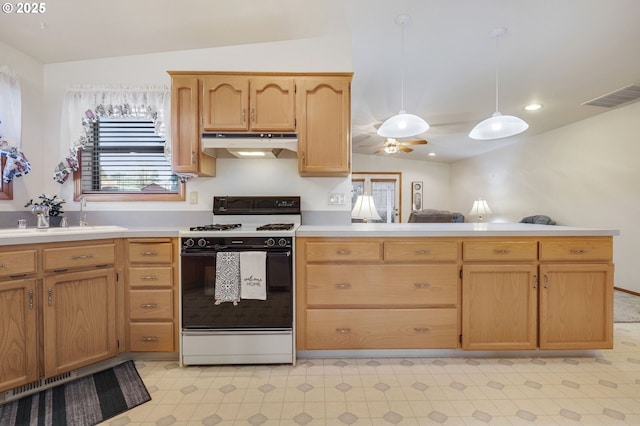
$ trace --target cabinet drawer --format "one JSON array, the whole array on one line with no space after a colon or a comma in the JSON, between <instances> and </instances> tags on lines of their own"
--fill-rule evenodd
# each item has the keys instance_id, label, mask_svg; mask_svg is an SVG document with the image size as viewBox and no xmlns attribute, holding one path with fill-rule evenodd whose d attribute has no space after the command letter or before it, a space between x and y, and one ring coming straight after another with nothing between
<instances>
[{"instance_id":1,"label":"cabinet drawer","mask_svg":"<svg viewBox=\"0 0 640 426\"><path fill-rule=\"evenodd\" d=\"M463 259L467 261L532 261L537 259L538 252L536 241L505 241L463 241Z\"/></svg>"},{"instance_id":2,"label":"cabinet drawer","mask_svg":"<svg viewBox=\"0 0 640 426\"><path fill-rule=\"evenodd\" d=\"M360 309L307 309L306 342L306 349L313 350L348 349L410 349L433 348L458 348L457 310L453 308L436 308L434 309Z\"/></svg>"},{"instance_id":3,"label":"cabinet drawer","mask_svg":"<svg viewBox=\"0 0 640 426\"><path fill-rule=\"evenodd\" d=\"M173 268L170 266L156 266L154 267L132 267L128 268L129 285L132 287L173 287Z\"/></svg>"},{"instance_id":4,"label":"cabinet drawer","mask_svg":"<svg viewBox=\"0 0 640 426\"><path fill-rule=\"evenodd\" d=\"M132 320L139 320L152 319L163 320L173 320L173 290L130 290L129 295L130 299L129 312L129 318Z\"/></svg>"},{"instance_id":5,"label":"cabinet drawer","mask_svg":"<svg viewBox=\"0 0 640 426\"><path fill-rule=\"evenodd\" d=\"M540 246L540 261L593 261L598 260L607 261L611 261L612 257L612 241L600 239L569 239L565 240L541 241Z\"/></svg>"},{"instance_id":6,"label":"cabinet drawer","mask_svg":"<svg viewBox=\"0 0 640 426\"><path fill-rule=\"evenodd\" d=\"M154 242L146 243L132 243L130 242L128 246L129 250L129 262L134 263L171 263L173 259L173 246L171 242L153 243Z\"/></svg>"},{"instance_id":7,"label":"cabinet drawer","mask_svg":"<svg viewBox=\"0 0 640 426\"><path fill-rule=\"evenodd\" d=\"M415 242L407 241L384 242L384 257L385 261L405 261L418 262L422 261L426 262L431 261L455 261L458 257L458 244L453 241L442 242L434 241Z\"/></svg>"},{"instance_id":8,"label":"cabinet drawer","mask_svg":"<svg viewBox=\"0 0 640 426\"><path fill-rule=\"evenodd\" d=\"M37 250L20 250L22 251L6 252L0 252L0 277L12 276L35 273L37 270Z\"/></svg>"},{"instance_id":9,"label":"cabinet drawer","mask_svg":"<svg viewBox=\"0 0 640 426\"><path fill-rule=\"evenodd\" d=\"M350 241L346 242L340 241L334 241L330 242L307 242L304 247L307 261L312 262L341 261L378 261L382 259L381 252L381 245L379 241Z\"/></svg>"},{"instance_id":10,"label":"cabinet drawer","mask_svg":"<svg viewBox=\"0 0 640 426\"><path fill-rule=\"evenodd\" d=\"M133 323L129 325L130 347L130 351L148 351L169 352L174 351L174 327L172 322L156 323Z\"/></svg>"},{"instance_id":11,"label":"cabinet drawer","mask_svg":"<svg viewBox=\"0 0 640 426\"><path fill-rule=\"evenodd\" d=\"M54 248L48 248L43 250L44 266L45 271L103 265L110 265L115 263L115 245L111 243L105 244L70 247Z\"/></svg>"},{"instance_id":12,"label":"cabinet drawer","mask_svg":"<svg viewBox=\"0 0 640 426\"><path fill-rule=\"evenodd\" d=\"M375 306L457 305L458 267L453 265L307 265L306 303L310 306Z\"/></svg>"}]
</instances>

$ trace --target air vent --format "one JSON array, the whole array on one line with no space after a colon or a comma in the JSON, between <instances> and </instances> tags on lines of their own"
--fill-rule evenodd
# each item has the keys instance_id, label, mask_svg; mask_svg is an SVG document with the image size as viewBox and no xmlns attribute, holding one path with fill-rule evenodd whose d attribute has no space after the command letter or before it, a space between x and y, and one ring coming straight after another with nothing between
<instances>
[{"instance_id":1,"label":"air vent","mask_svg":"<svg viewBox=\"0 0 640 426\"><path fill-rule=\"evenodd\" d=\"M636 85L630 85L584 103L583 105L597 106L600 107L611 108L636 100L640 98L640 86Z\"/></svg>"},{"instance_id":2,"label":"air vent","mask_svg":"<svg viewBox=\"0 0 640 426\"><path fill-rule=\"evenodd\" d=\"M38 380L7 391L2 395L0 395L0 403L3 403L18 399L23 397L52 387L56 385L61 384L77 377L77 371L73 371L65 373L46 379L40 379Z\"/></svg>"}]
</instances>

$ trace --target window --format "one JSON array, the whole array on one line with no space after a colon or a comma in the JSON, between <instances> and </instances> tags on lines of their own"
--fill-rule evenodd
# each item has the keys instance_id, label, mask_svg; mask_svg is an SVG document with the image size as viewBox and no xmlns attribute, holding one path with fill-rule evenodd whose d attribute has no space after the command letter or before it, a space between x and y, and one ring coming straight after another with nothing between
<instances>
[{"instance_id":1,"label":"window","mask_svg":"<svg viewBox=\"0 0 640 426\"><path fill-rule=\"evenodd\" d=\"M395 223L400 221L401 214L400 201L401 173L397 172L352 172L352 200L351 205L353 209L358 195L365 193L373 196L373 200L377 211L381 218L381 223ZM354 223L358 219L352 219Z\"/></svg>"},{"instance_id":2,"label":"window","mask_svg":"<svg viewBox=\"0 0 640 426\"><path fill-rule=\"evenodd\" d=\"M0 200L13 200L13 187L12 182L7 183L2 179L0 177ZM6 157L2 157L0 161L0 176L2 176L6 162Z\"/></svg>"},{"instance_id":3,"label":"window","mask_svg":"<svg viewBox=\"0 0 640 426\"><path fill-rule=\"evenodd\" d=\"M79 169L74 175L77 196L83 195L88 200L97 201L132 200L143 201L157 201L184 200L184 185L171 170L171 165L166 159L164 153L164 140L155 133L153 120L136 118L101 118L89 124L92 128L84 148L79 151Z\"/></svg>"}]
</instances>

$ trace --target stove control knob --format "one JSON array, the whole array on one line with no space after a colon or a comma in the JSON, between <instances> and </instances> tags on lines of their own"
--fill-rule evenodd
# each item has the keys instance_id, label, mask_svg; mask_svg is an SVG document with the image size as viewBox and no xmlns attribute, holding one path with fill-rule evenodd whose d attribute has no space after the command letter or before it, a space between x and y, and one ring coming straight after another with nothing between
<instances>
[{"instance_id":1,"label":"stove control knob","mask_svg":"<svg viewBox=\"0 0 640 426\"><path fill-rule=\"evenodd\" d=\"M278 245L282 247L286 246L287 242L288 241L284 238L280 238L278 242Z\"/></svg>"},{"instance_id":2,"label":"stove control knob","mask_svg":"<svg viewBox=\"0 0 640 426\"><path fill-rule=\"evenodd\" d=\"M266 243L267 246L271 247L275 245L275 240L272 238L268 238L270 239L267 239L265 243Z\"/></svg>"},{"instance_id":3,"label":"stove control knob","mask_svg":"<svg viewBox=\"0 0 640 426\"><path fill-rule=\"evenodd\" d=\"M187 247L192 247L194 244L194 240L190 238L185 241L184 242L184 246Z\"/></svg>"},{"instance_id":4,"label":"stove control knob","mask_svg":"<svg viewBox=\"0 0 640 426\"><path fill-rule=\"evenodd\" d=\"M206 247L207 243L207 240L203 238L202 238L198 240L197 245L200 247Z\"/></svg>"}]
</instances>

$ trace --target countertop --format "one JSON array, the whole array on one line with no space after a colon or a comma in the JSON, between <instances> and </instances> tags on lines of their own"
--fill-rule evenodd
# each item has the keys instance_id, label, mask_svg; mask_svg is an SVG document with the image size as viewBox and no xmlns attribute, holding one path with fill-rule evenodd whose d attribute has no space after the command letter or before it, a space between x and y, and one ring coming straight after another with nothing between
<instances>
[{"instance_id":1,"label":"countertop","mask_svg":"<svg viewBox=\"0 0 640 426\"><path fill-rule=\"evenodd\" d=\"M516 223L405 223L391 224L369 223L356 223L348 225L304 225L299 227L296 232L296 237L501 237L524 236L614 236L619 235L619 230L610 229L586 228Z\"/></svg>"},{"instance_id":2,"label":"countertop","mask_svg":"<svg viewBox=\"0 0 640 426\"><path fill-rule=\"evenodd\" d=\"M514 223L404 223L396 224L357 223L344 225L301 225L296 232L296 237L474 237L551 236L619 236L619 230L609 229L541 225ZM144 238L177 237L182 228L159 227L86 226L86 227L52 228L41 230L33 228L22 229L12 228L0 229L0 245L11 245L116 238Z\"/></svg>"}]
</instances>

